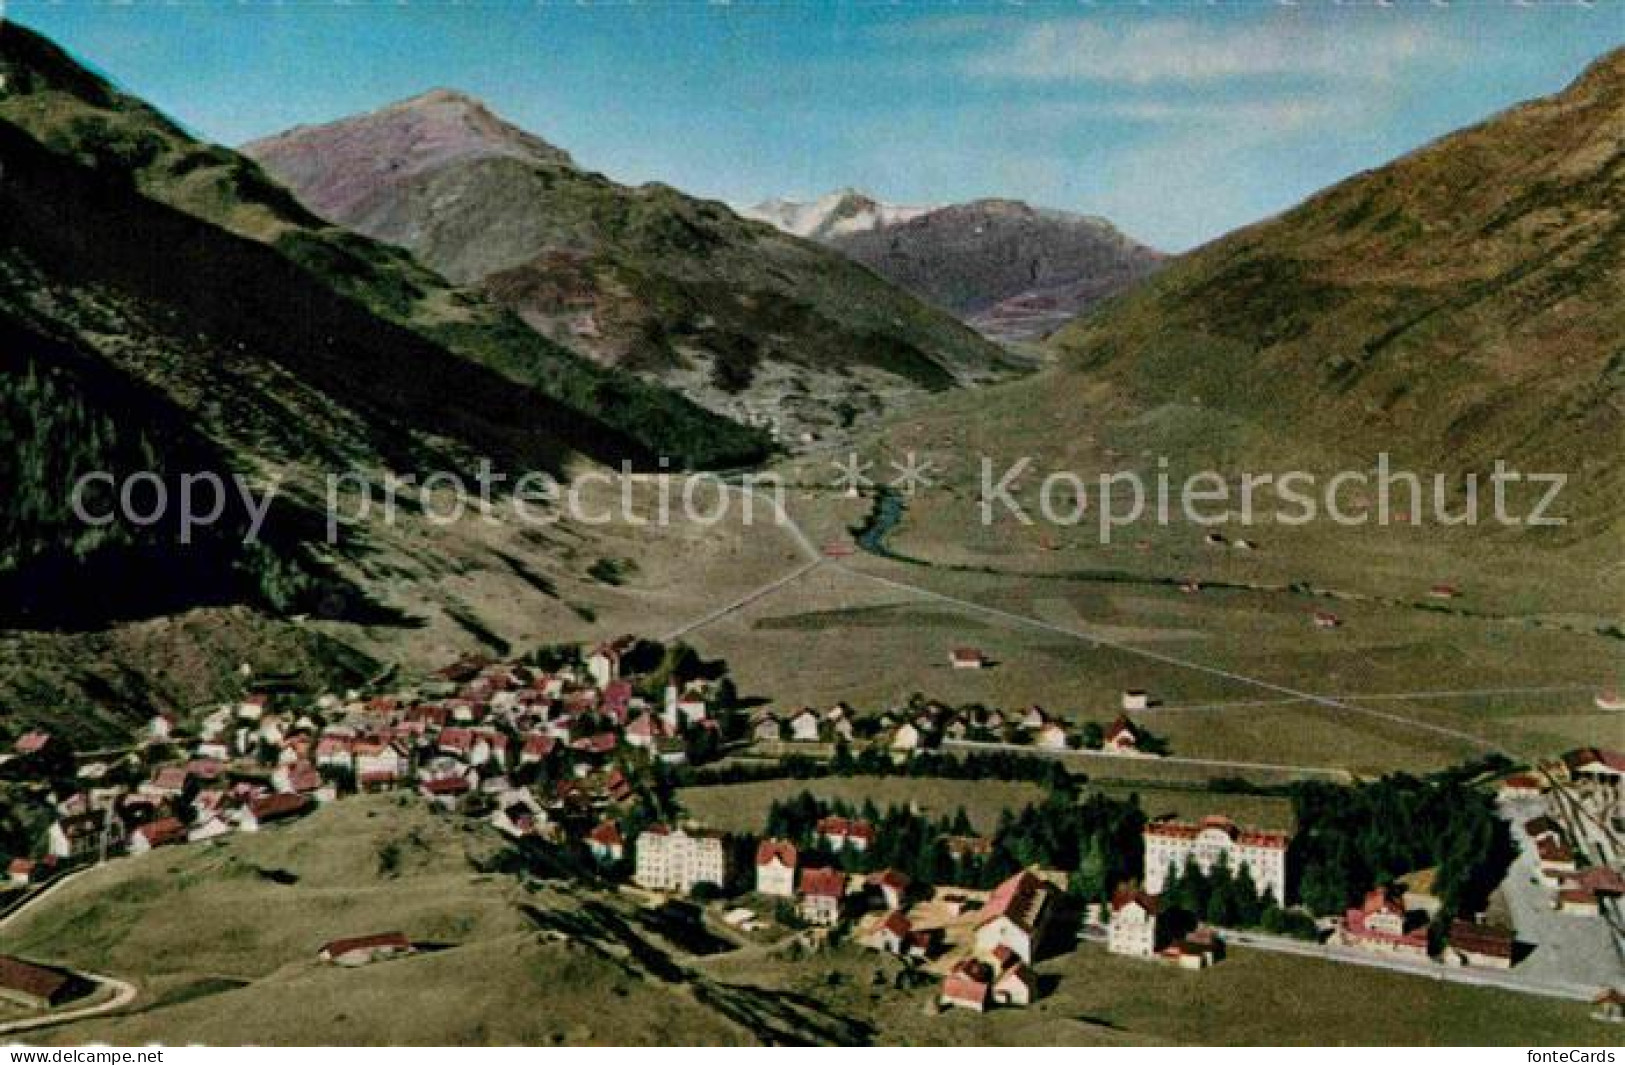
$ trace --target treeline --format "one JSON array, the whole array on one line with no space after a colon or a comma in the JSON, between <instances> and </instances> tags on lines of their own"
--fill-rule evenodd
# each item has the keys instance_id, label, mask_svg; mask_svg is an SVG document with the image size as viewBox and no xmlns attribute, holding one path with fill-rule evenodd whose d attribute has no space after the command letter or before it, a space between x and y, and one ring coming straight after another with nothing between
<instances>
[{"instance_id":1,"label":"treeline","mask_svg":"<svg viewBox=\"0 0 1625 1065\"><path fill-rule=\"evenodd\" d=\"M1289 855L1289 866L1299 871L1297 893L1302 903L1317 914L1333 914L1357 903L1368 890L1424 868L1435 869L1434 890L1448 914L1478 912L1503 876L1514 854L1507 826L1497 815L1491 796L1468 783L1487 770L1477 763L1425 778L1400 774L1352 787L1316 782L1298 783L1291 792L1297 827Z\"/></svg>"},{"instance_id":2,"label":"treeline","mask_svg":"<svg viewBox=\"0 0 1625 1065\"><path fill-rule=\"evenodd\" d=\"M1314 940L1318 936L1313 918L1301 911L1284 909L1271 890L1260 892L1248 866L1232 871L1226 856L1221 854L1210 870L1204 872L1193 858L1188 858L1183 869L1178 869L1165 881L1161 898L1164 905L1215 925L1234 928L1259 928L1272 933Z\"/></svg>"},{"instance_id":3,"label":"treeline","mask_svg":"<svg viewBox=\"0 0 1625 1065\"><path fill-rule=\"evenodd\" d=\"M949 840L970 841L980 839L964 808L934 820L899 805L880 811L871 800L857 807L843 801L825 802L806 792L769 806L764 834L791 840L817 860L826 859L850 872L867 872L887 868L899 869L919 883L988 888L1031 865L1069 872L1069 889L1084 900L1105 900L1116 885L1138 876L1142 852L1141 832L1146 819L1135 798L1123 801L1096 794L1079 803L1069 790L1051 790L1043 801L1016 812L1006 811L983 850L962 846L957 858ZM877 830L874 843L861 853L849 847L831 855L816 833L819 820L832 815L865 820Z\"/></svg>"}]
</instances>

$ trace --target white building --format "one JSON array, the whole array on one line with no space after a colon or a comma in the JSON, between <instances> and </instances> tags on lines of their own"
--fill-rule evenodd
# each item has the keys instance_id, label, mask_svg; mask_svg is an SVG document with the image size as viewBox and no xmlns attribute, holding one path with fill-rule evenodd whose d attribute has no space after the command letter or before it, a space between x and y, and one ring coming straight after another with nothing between
<instances>
[{"instance_id":1,"label":"white building","mask_svg":"<svg viewBox=\"0 0 1625 1065\"><path fill-rule=\"evenodd\" d=\"M1227 818L1211 815L1197 824L1174 821L1151 822L1144 829L1145 858L1144 883L1147 892L1154 895L1162 892L1170 869L1181 872L1190 858L1205 873L1210 872L1221 856L1225 857L1230 870L1238 875L1244 867L1248 870L1260 896L1271 893L1278 904L1286 901L1286 856L1290 838L1288 834L1240 828Z\"/></svg>"},{"instance_id":2,"label":"white building","mask_svg":"<svg viewBox=\"0 0 1625 1065\"><path fill-rule=\"evenodd\" d=\"M636 843L636 863L634 879L641 886L654 890L687 892L702 883L720 887L726 880L726 855L721 836L713 833L690 833L681 828L657 826L640 834Z\"/></svg>"},{"instance_id":3,"label":"white building","mask_svg":"<svg viewBox=\"0 0 1625 1065\"><path fill-rule=\"evenodd\" d=\"M756 856L756 891L761 894L789 898L795 895L795 877L798 860L797 848L787 840L763 839L759 844Z\"/></svg>"},{"instance_id":4,"label":"white building","mask_svg":"<svg viewBox=\"0 0 1625 1065\"><path fill-rule=\"evenodd\" d=\"M1158 901L1144 892L1121 890L1113 897L1111 918L1108 927L1108 949L1111 953L1130 956L1154 957L1157 946Z\"/></svg>"}]
</instances>

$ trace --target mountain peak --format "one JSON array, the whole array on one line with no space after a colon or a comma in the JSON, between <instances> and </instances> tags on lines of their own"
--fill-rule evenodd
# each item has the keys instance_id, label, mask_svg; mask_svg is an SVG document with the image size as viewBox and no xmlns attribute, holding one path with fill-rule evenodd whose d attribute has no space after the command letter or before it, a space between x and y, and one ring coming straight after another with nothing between
<instances>
[{"instance_id":1,"label":"mountain peak","mask_svg":"<svg viewBox=\"0 0 1625 1065\"><path fill-rule=\"evenodd\" d=\"M768 223L793 235L823 241L842 234L863 232L907 221L929 212L931 207L897 205L884 202L857 188L844 187L827 193L811 201L775 198L738 210L744 217Z\"/></svg>"},{"instance_id":2,"label":"mountain peak","mask_svg":"<svg viewBox=\"0 0 1625 1065\"><path fill-rule=\"evenodd\" d=\"M245 145L242 150L301 188L308 203L328 218L348 217L386 180L434 171L453 164L481 158L508 157L547 167L575 167L570 154L501 118L480 99L459 89L437 87L366 113L319 125L301 126ZM336 157L351 161L345 168L332 168L327 161Z\"/></svg>"}]
</instances>

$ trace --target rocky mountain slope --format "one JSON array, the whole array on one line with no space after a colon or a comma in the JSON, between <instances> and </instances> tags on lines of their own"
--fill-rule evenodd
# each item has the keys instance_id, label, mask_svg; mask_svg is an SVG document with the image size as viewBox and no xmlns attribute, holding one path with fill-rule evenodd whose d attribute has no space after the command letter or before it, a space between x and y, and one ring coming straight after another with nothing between
<instances>
[{"instance_id":1,"label":"rocky mountain slope","mask_svg":"<svg viewBox=\"0 0 1625 1065\"><path fill-rule=\"evenodd\" d=\"M806 205L772 200L753 209L756 215L785 229L820 240L926 300L953 313L989 337L1008 342L1038 339L1150 275L1164 260L1164 255L1127 237L1104 219L1032 207L1020 201L989 199L928 209L892 207L847 189Z\"/></svg>"},{"instance_id":2,"label":"rocky mountain slope","mask_svg":"<svg viewBox=\"0 0 1625 1065\"><path fill-rule=\"evenodd\" d=\"M399 246L457 283L482 287L543 335L599 360L677 388L706 407L739 418L814 433L884 409L900 398L998 376L1007 369L1001 352L955 320L897 290L839 255L665 186L626 187L576 167L565 153L495 117L479 100L438 89L377 111L316 127L302 127L247 145L244 150L290 187L313 212L367 236Z\"/></svg>"}]
</instances>

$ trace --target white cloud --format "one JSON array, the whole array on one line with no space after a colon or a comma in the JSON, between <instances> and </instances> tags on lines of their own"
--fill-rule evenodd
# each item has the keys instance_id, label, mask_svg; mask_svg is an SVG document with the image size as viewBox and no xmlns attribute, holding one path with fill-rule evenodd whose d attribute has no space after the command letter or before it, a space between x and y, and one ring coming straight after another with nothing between
<instances>
[{"instance_id":1,"label":"white cloud","mask_svg":"<svg viewBox=\"0 0 1625 1065\"><path fill-rule=\"evenodd\" d=\"M1241 25L1206 25L1183 18L1136 22L1107 22L1082 18L1020 26L1013 35L970 54L962 66L966 73L979 78L1036 82L1096 82L1143 86L1163 84L1206 84L1252 77L1303 77L1344 80L1386 79L1421 59L1449 59L1454 51L1449 42L1420 24L1388 25L1351 21L1329 33L1325 22L1308 23L1289 17Z\"/></svg>"}]
</instances>

